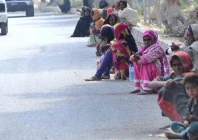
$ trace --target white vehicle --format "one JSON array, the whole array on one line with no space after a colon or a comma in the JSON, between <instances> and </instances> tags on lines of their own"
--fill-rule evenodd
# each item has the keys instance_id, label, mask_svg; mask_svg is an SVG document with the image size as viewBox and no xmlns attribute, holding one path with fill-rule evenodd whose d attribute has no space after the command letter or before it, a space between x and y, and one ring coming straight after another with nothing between
<instances>
[{"instance_id":1,"label":"white vehicle","mask_svg":"<svg viewBox=\"0 0 198 140\"><path fill-rule=\"evenodd\" d=\"M6 35L8 32L8 21L7 10L7 6L5 0L0 0L0 21L1 35Z\"/></svg>"}]
</instances>

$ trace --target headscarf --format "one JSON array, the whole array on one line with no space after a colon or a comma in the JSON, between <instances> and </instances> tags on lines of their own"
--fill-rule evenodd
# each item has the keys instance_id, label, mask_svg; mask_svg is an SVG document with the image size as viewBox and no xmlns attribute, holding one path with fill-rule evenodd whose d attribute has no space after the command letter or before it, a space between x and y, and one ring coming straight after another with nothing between
<instances>
[{"instance_id":1,"label":"headscarf","mask_svg":"<svg viewBox=\"0 0 198 140\"><path fill-rule=\"evenodd\" d=\"M97 35L100 31L101 27L103 26L104 20L105 19L101 18L100 12L97 8L93 8L91 12L92 19L94 20L93 24L93 28L92 26L93 29L90 29L90 34L93 32L91 31L95 32L93 33ZM96 31L92 30L94 29L95 27Z\"/></svg>"},{"instance_id":2,"label":"headscarf","mask_svg":"<svg viewBox=\"0 0 198 140\"><path fill-rule=\"evenodd\" d=\"M84 13L87 9L89 12L90 17L91 15L91 9L89 7L85 6L83 8Z\"/></svg>"},{"instance_id":3,"label":"headscarf","mask_svg":"<svg viewBox=\"0 0 198 140\"><path fill-rule=\"evenodd\" d=\"M90 22L93 21L91 15L91 9L89 7L85 6L83 8L83 19L90 21ZM85 12L86 10L89 11L89 15L87 16L85 16Z\"/></svg>"},{"instance_id":4,"label":"headscarf","mask_svg":"<svg viewBox=\"0 0 198 140\"><path fill-rule=\"evenodd\" d=\"M167 61L166 55L164 51L161 46L157 43L158 39L158 34L155 32L151 30L147 30L143 33L142 37L148 36L150 37L152 41L152 45L149 47L144 47L146 46L140 47L139 52L141 52L143 55L139 58L141 58L142 63L146 62L148 63L154 59L153 55L154 55L156 56L154 57L159 57L158 59L160 60L161 66L161 75L164 76L169 74L168 59ZM159 51L161 55L159 56ZM158 54L155 54L156 53Z\"/></svg>"},{"instance_id":5,"label":"headscarf","mask_svg":"<svg viewBox=\"0 0 198 140\"><path fill-rule=\"evenodd\" d=\"M157 43L158 37L157 33L151 30L148 30L144 32L142 36L144 39L145 36L149 36L151 38L152 42L152 44L153 44Z\"/></svg>"},{"instance_id":6,"label":"headscarf","mask_svg":"<svg viewBox=\"0 0 198 140\"><path fill-rule=\"evenodd\" d=\"M197 41L198 39L198 24L191 24L189 27L191 28L195 41Z\"/></svg>"},{"instance_id":7,"label":"headscarf","mask_svg":"<svg viewBox=\"0 0 198 140\"><path fill-rule=\"evenodd\" d=\"M124 23L118 23L114 25L114 35L117 41L122 40L126 40L127 43L131 52L136 52L138 51L137 46L133 37L129 28L128 29L128 25Z\"/></svg>"},{"instance_id":8,"label":"headscarf","mask_svg":"<svg viewBox=\"0 0 198 140\"><path fill-rule=\"evenodd\" d=\"M113 45L112 43L112 47L111 47L113 59L114 65L115 66L117 70L123 70L128 69L129 65L129 59L132 52L137 52L137 47L134 39L133 36L132 36L127 24L123 23L118 23L114 25L114 35L116 39L116 41Z\"/></svg>"},{"instance_id":9,"label":"headscarf","mask_svg":"<svg viewBox=\"0 0 198 140\"><path fill-rule=\"evenodd\" d=\"M112 13L111 14L110 13L106 19L105 18L104 25L107 24L109 24L109 20L112 16L113 20L113 24L115 25L118 21L118 16L116 14Z\"/></svg>"},{"instance_id":10,"label":"headscarf","mask_svg":"<svg viewBox=\"0 0 198 140\"><path fill-rule=\"evenodd\" d=\"M107 15L110 15L114 10L114 8L113 7L109 7L108 9L107 7Z\"/></svg>"},{"instance_id":11,"label":"headscarf","mask_svg":"<svg viewBox=\"0 0 198 140\"><path fill-rule=\"evenodd\" d=\"M99 3L99 8L102 9L108 6L110 4L105 0L101 0Z\"/></svg>"},{"instance_id":12,"label":"headscarf","mask_svg":"<svg viewBox=\"0 0 198 140\"><path fill-rule=\"evenodd\" d=\"M91 15L94 21L96 21L100 19L101 17L100 12L97 8L93 8L91 12Z\"/></svg>"},{"instance_id":13,"label":"headscarf","mask_svg":"<svg viewBox=\"0 0 198 140\"><path fill-rule=\"evenodd\" d=\"M127 0L120 0L119 2L119 6L121 2L122 3L126 6L124 7L127 7Z\"/></svg>"},{"instance_id":14,"label":"headscarf","mask_svg":"<svg viewBox=\"0 0 198 140\"><path fill-rule=\"evenodd\" d=\"M114 28L111 26L107 24L105 25L103 25L100 31L101 38L102 37L106 37L107 38L107 42L110 43L110 40L111 42L114 38Z\"/></svg>"},{"instance_id":15,"label":"headscarf","mask_svg":"<svg viewBox=\"0 0 198 140\"><path fill-rule=\"evenodd\" d=\"M189 72L190 72L191 68L192 70L193 65L191 60L188 54L189 53L187 53L183 51L178 51L171 54L170 62L173 56L177 56L181 62L184 68L184 72L182 73Z\"/></svg>"}]
</instances>

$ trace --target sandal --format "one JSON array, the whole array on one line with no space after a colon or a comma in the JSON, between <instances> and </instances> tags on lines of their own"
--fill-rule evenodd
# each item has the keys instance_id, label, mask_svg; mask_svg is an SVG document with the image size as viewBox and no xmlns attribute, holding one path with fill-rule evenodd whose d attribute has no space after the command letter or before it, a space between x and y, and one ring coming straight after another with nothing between
<instances>
[{"instance_id":1,"label":"sandal","mask_svg":"<svg viewBox=\"0 0 198 140\"><path fill-rule=\"evenodd\" d=\"M137 95L141 95L154 94L154 92L152 91L141 90L138 94L137 92Z\"/></svg>"},{"instance_id":2,"label":"sandal","mask_svg":"<svg viewBox=\"0 0 198 140\"><path fill-rule=\"evenodd\" d=\"M95 76L94 76L89 79L85 79L85 81L101 81L102 79Z\"/></svg>"},{"instance_id":3,"label":"sandal","mask_svg":"<svg viewBox=\"0 0 198 140\"><path fill-rule=\"evenodd\" d=\"M140 89L136 89L132 91L131 90L130 94L137 93L141 92L140 91Z\"/></svg>"}]
</instances>

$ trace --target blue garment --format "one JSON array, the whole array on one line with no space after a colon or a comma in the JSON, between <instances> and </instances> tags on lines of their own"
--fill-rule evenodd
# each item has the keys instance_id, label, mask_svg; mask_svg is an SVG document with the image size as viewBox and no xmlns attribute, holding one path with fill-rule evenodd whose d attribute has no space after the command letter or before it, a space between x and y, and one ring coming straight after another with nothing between
<instances>
[{"instance_id":1,"label":"blue garment","mask_svg":"<svg viewBox=\"0 0 198 140\"><path fill-rule=\"evenodd\" d=\"M100 78L102 75L103 74L106 76L110 75L109 74L109 72L111 68L113 61L112 55L112 51L110 49L108 50L107 51L104 56L103 60L100 65L95 75L96 77Z\"/></svg>"},{"instance_id":2,"label":"blue garment","mask_svg":"<svg viewBox=\"0 0 198 140\"><path fill-rule=\"evenodd\" d=\"M190 127L185 128L184 124L180 122L172 122L171 126L170 126L172 131L177 132L175 133L180 133L183 140L184 139L188 139L188 134L189 134L193 135L198 134L198 122L191 122L189 126Z\"/></svg>"}]
</instances>

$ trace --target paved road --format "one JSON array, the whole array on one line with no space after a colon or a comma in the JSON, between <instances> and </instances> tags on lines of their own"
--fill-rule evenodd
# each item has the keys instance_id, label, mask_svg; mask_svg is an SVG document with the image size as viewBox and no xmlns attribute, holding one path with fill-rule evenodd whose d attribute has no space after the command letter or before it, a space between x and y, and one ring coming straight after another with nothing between
<instances>
[{"instance_id":1,"label":"paved road","mask_svg":"<svg viewBox=\"0 0 198 140\"><path fill-rule=\"evenodd\" d=\"M69 38L72 33L78 17L73 15L64 15L49 13L37 13L35 17L28 18L23 17L23 13L11 14L9 20L9 33L5 36L0 36L0 87L0 139L3 140L89 140L157 140L165 138L148 137L151 134L158 134L162 132L159 128L169 124L171 122L166 118L162 118L161 113L157 105L157 95L140 96L127 94L133 89L133 83L128 81L105 80L97 82L85 82L84 79L90 77L94 74L96 66L95 63L98 58L95 55L95 48L89 48L85 46L87 42L87 38Z\"/></svg>"}]
</instances>

